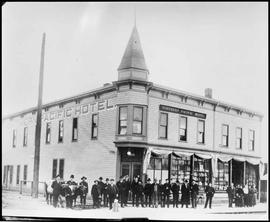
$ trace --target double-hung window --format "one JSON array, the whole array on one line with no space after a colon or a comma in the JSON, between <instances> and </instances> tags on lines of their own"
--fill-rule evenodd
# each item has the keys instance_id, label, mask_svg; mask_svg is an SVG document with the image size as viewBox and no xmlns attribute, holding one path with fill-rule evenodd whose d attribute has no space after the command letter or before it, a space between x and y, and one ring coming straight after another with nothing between
<instances>
[{"instance_id":1,"label":"double-hung window","mask_svg":"<svg viewBox=\"0 0 270 222\"><path fill-rule=\"evenodd\" d=\"M49 144L51 140L51 124L49 121L46 125L46 144Z\"/></svg>"},{"instance_id":2,"label":"double-hung window","mask_svg":"<svg viewBox=\"0 0 270 222\"><path fill-rule=\"evenodd\" d=\"M238 127L236 129L236 148L238 149L242 149L242 128Z\"/></svg>"},{"instance_id":3,"label":"double-hung window","mask_svg":"<svg viewBox=\"0 0 270 222\"><path fill-rule=\"evenodd\" d=\"M134 107L133 116L133 133L136 134L142 134L142 130L143 116L143 108L141 107Z\"/></svg>"},{"instance_id":4,"label":"double-hung window","mask_svg":"<svg viewBox=\"0 0 270 222\"><path fill-rule=\"evenodd\" d=\"M229 126L224 124L222 126L222 146L228 147L229 137Z\"/></svg>"},{"instance_id":5,"label":"double-hung window","mask_svg":"<svg viewBox=\"0 0 270 222\"><path fill-rule=\"evenodd\" d=\"M92 139L96 139L98 135L98 114L93 114L92 117Z\"/></svg>"},{"instance_id":6,"label":"double-hung window","mask_svg":"<svg viewBox=\"0 0 270 222\"><path fill-rule=\"evenodd\" d=\"M126 107L120 107L119 110L119 124L118 133L121 135L123 135L127 134L127 121L128 121L127 117L128 111L128 107L124 106Z\"/></svg>"},{"instance_id":7,"label":"double-hung window","mask_svg":"<svg viewBox=\"0 0 270 222\"><path fill-rule=\"evenodd\" d=\"M182 117L181 115L180 120L180 127L179 131L180 129L179 135L180 133L179 137L179 140L182 141L187 141L187 117Z\"/></svg>"},{"instance_id":8,"label":"double-hung window","mask_svg":"<svg viewBox=\"0 0 270 222\"><path fill-rule=\"evenodd\" d=\"M168 113L160 113L160 117L159 132L159 138L162 138L167 139L168 134L167 130L168 132Z\"/></svg>"},{"instance_id":9,"label":"double-hung window","mask_svg":"<svg viewBox=\"0 0 270 222\"><path fill-rule=\"evenodd\" d=\"M255 145L255 131L253 130L249 130L249 150L250 150L254 151Z\"/></svg>"},{"instance_id":10,"label":"double-hung window","mask_svg":"<svg viewBox=\"0 0 270 222\"><path fill-rule=\"evenodd\" d=\"M198 120L198 131L197 142L200 143L205 143L205 121L203 120Z\"/></svg>"}]
</instances>

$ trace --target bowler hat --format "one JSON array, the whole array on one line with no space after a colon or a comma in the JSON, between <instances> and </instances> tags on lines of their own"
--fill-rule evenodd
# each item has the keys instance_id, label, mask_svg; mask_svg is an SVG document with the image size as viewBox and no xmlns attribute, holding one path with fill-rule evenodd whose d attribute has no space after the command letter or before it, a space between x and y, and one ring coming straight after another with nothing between
<instances>
[{"instance_id":1,"label":"bowler hat","mask_svg":"<svg viewBox=\"0 0 270 222\"><path fill-rule=\"evenodd\" d=\"M147 181L151 181L150 177L149 179L148 177Z\"/></svg>"},{"instance_id":2,"label":"bowler hat","mask_svg":"<svg viewBox=\"0 0 270 222\"><path fill-rule=\"evenodd\" d=\"M86 179L87 179L84 175L81 179L81 180Z\"/></svg>"},{"instance_id":3,"label":"bowler hat","mask_svg":"<svg viewBox=\"0 0 270 222\"><path fill-rule=\"evenodd\" d=\"M102 180L104 178L100 177L99 176L99 180Z\"/></svg>"},{"instance_id":4,"label":"bowler hat","mask_svg":"<svg viewBox=\"0 0 270 222\"><path fill-rule=\"evenodd\" d=\"M73 173L70 177L70 178L74 178L74 177Z\"/></svg>"},{"instance_id":5,"label":"bowler hat","mask_svg":"<svg viewBox=\"0 0 270 222\"><path fill-rule=\"evenodd\" d=\"M106 178L106 181L109 181L109 178Z\"/></svg>"}]
</instances>

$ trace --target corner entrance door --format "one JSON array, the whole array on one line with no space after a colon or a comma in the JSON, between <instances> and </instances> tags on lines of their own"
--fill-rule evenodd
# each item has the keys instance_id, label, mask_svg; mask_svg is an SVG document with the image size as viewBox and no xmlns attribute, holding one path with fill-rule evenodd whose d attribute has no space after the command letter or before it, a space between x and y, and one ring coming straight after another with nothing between
<instances>
[{"instance_id":1,"label":"corner entrance door","mask_svg":"<svg viewBox=\"0 0 270 222\"><path fill-rule=\"evenodd\" d=\"M128 175L131 181L134 177L138 175L141 177L142 166L141 163L131 162L122 162L121 165L121 170L120 174L121 176L125 176Z\"/></svg>"}]
</instances>

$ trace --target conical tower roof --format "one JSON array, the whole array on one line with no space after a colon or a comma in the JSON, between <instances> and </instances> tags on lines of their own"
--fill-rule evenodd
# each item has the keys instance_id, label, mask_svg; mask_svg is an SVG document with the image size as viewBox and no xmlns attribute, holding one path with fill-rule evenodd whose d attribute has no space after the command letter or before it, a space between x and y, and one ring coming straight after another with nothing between
<instances>
[{"instance_id":1,"label":"conical tower roof","mask_svg":"<svg viewBox=\"0 0 270 222\"><path fill-rule=\"evenodd\" d=\"M118 71L121 70L133 68L147 71L148 73L148 70L146 66L145 60L141 45L138 32L136 26L136 24L134 27L127 46L118 69Z\"/></svg>"}]
</instances>

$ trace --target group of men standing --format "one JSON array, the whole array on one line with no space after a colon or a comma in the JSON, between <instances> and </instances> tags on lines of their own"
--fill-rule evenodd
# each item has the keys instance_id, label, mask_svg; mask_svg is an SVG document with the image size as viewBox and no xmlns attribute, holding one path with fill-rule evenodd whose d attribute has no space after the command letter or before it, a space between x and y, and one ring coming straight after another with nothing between
<instances>
[{"instance_id":1,"label":"group of men standing","mask_svg":"<svg viewBox=\"0 0 270 222\"><path fill-rule=\"evenodd\" d=\"M255 185L256 184L253 184L250 186L247 185L243 186L239 184L235 187L233 183L232 184L228 186L226 192L227 190L229 202L229 207L231 208L233 204L234 203L235 203L235 207L252 207L256 205L256 195L257 191Z\"/></svg>"},{"instance_id":2,"label":"group of men standing","mask_svg":"<svg viewBox=\"0 0 270 222\"><path fill-rule=\"evenodd\" d=\"M175 180L170 183L168 178L163 185L160 179L158 183L156 178L152 183L149 177L144 186L139 176L135 177L133 181L130 181L128 176L124 176L115 184L114 179L106 178L104 183L102 177L95 181L91 189L91 194L93 201L93 208L108 207L112 209L113 202L117 199L120 203L121 207L127 206L128 199L132 198L132 206L139 207L140 204L143 207L147 206L157 208L159 204L161 207L170 206L170 198L172 193L173 207L177 208L180 203L182 208L185 205L187 209L191 199L192 208L196 208L197 206L199 192L199 188L197 182L193 180L190 184L188 180L184 180L181 186L179 180ZM210 182L205 188L206 196L205 209L209 203L210 208L215 191ZM60 187L59 176L55 180L52 185L54 196L54 206L56 206ZM87 189L81 197L81 204L86 205L86 197L88 193L88 184L86 181L87 177L82 177L79 185L83 186ZM69 185L78 185L74 180L74 175L71 175L70 180L66 182ZM66 198L67 207L72 207L72 199ZM178 198L181 190L181 199Z\"/></svg>"}]
</instances>

